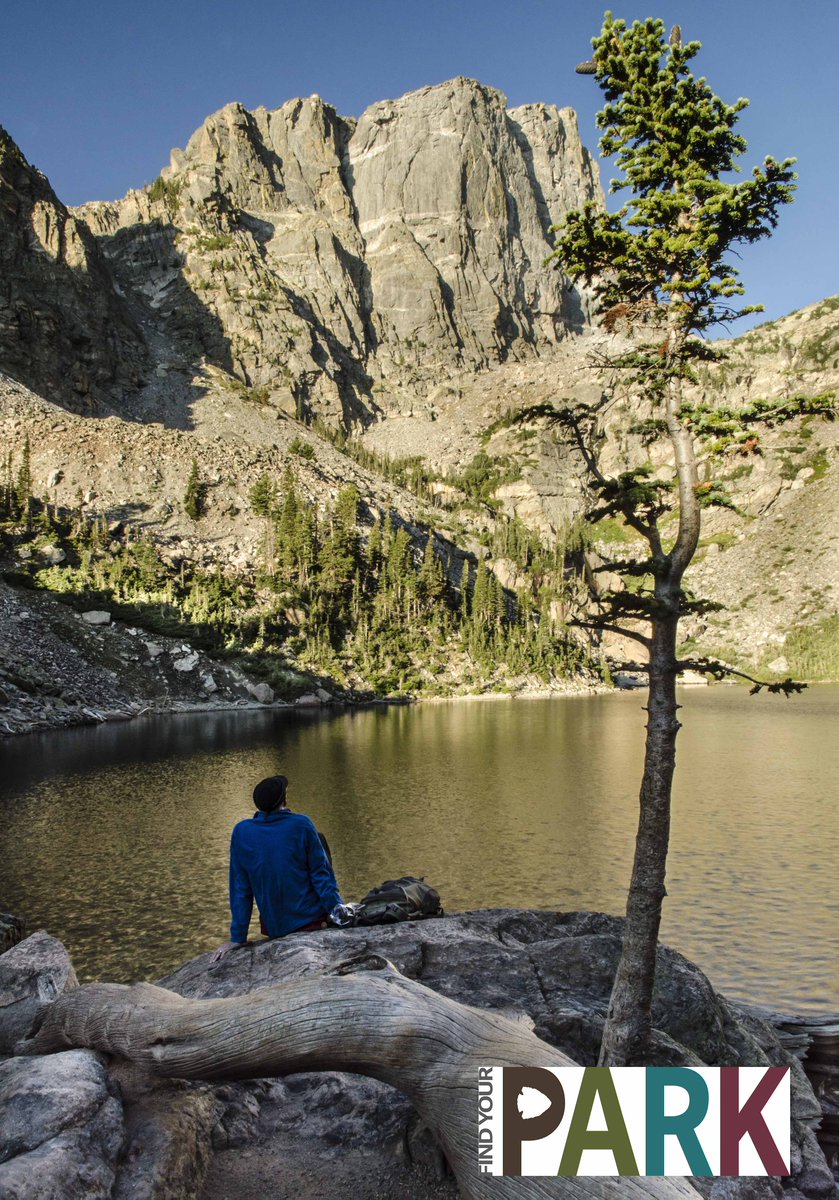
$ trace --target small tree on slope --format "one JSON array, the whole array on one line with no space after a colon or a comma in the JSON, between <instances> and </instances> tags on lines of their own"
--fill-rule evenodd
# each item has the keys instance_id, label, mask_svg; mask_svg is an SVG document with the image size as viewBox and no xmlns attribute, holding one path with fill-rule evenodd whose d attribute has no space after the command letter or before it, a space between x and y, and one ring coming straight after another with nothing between
<instances>
[{"instance_id":1,"label":"small tree on slope","mask_svg":"<svg viewBox=\"0 0 839 1200\"><path fill-rule=\"evenodd\" d=\"M593 40L595 74L607 102L597 118L603 155L614 158L624 177L611 188L629 194L621 209L611 214L592 204L569 214L559 232L554 258L570 277L593 285L606 331L625 333L620 349L597 364L610 385L602 400L593 407L570 403L527 410L565 428L582 455L597 503L589 517L619 516L646 541L646 558L605 565L634 581L633 586L601 597L601 611L588 624L625 635L644 647L646 661L635 666L649 673L648 724L638 832L628 901L624 942L601 1049L601 1066L644 1061L648 1049L657 942L663 901L677 730L676 675L688 666L720 677L728 668L710 660L679 661L676 636L681 616L709 609L707 602L691 600L681 583L698 545L702 508L710 504L732 505L713 478L700 481L699 466L734 447L754 447L757 427L782 422L810 411L833 415L831 396L753 402L744 409L714 407L686 397L684 385L696 382L696 366L721 355L699 336L714 325L759 310L731 306L744 290L728 257L732 246L754 242L772 233L780 208L794 198L793 160L768 159L743 182L726 181L746 143L733 129L747 100L726 105L688 67L701 45L666 39L663 22L651 19L628 26L607 13L602 33ZM600 469L597 452L604 416L616 397L627 390L639 398L647 410L646 433L669 439L674 466L671 480L654 479L649 464L611 478ZM673 515L677 532L672 543L662 534L661 519ZM786 680L762 686L786 694L803 686Z\"/></svg>"}]
</instances>

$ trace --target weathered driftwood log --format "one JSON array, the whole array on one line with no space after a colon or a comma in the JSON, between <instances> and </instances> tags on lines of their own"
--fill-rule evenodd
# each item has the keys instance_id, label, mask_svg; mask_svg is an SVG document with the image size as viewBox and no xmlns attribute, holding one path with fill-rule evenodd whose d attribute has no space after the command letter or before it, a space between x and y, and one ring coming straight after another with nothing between
<instances>
[{"instance_id":1,"label":"weathered driftwood log","mask_svg":"<svg viewBox=\"0 0 839 1200\"><path fill-rule=\"evenodd\" d=\"M575 1200L643 1200L696 1200L696 1192L687 1180L644 1178L527 1178L482 1176L477 1170L477 1082L479 1066L570 1066L573 1060L537 1038L523 1023L452 1001L403 976L387 960L371 957L337 964L331 973L265 988L247 995L223 999L190 1000L153 985L90 984L59 997L48 1011L38 1033L19 1050L39 1055L72 1047L88 1047L140 1063L164 1076L205 1080L237 1080L321 1070L342 1070L375 1077L404 1091L442 1144L463 1196L471 1200L535 1200L560 1196Z\"/></svg>"}]
</instances>

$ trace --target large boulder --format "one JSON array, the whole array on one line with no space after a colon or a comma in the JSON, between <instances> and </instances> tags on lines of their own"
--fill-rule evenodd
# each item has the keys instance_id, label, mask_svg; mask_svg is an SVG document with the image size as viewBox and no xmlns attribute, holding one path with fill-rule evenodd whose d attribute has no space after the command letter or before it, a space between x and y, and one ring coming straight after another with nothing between
<instances>
[{"instance_id":1,"label":"large boulder","mask_svg":"<svg viewBox=\"0 0 839 1200\"><path fill-rule=\"evenodd\" d=\"M150 1200L202 1194L202 1179L210 1162L205 1200L261 1192L267 1172L277 1177L270 1193L279 1200L292 1196L313 1165L332 1179L332 1194L411 1196L412 1200L455 1200L454 1184L442 1178L443 1156L403 1093L374 1080L339 1072L302 1073L287 1078L204 1084L163 1080L129 1063L111 1062L107 1076L99 1059L85 1050L39 1058L13 1058L0 1065L0 1194L19 1200L62 1200L109 1195L118 1200ZM460 1002L516 1017L582 1065L594 1064L621 946L622 920L601 914L489 910L392 926L321 931L248 945L216 962L204 954L160 982L185 998L223 998L322 973L343 960L378 955L390 960L404 975ZM658 956L653 1061L658 1064L785 1065L792 1066L792 1177L786 1200L828 1200L836 1186L812 1131L821 1111L797 1060L760 1016L739 1009L717 994L701 971L676 952L660 947ZM21 1006L6 1032L26 1036L52 997L76 980L62 946L41 932L2 956L10 1012ZM695 1180L705 1200L780 1200L779 1179ZM364 1181L370 1175L384 1184L368 1193Z\"/></svg>"},{"instance_id":2,"label":"large boulder","mask_svg":"<svg viewBox=\"0 0 839 1200\"><path fill-rule=\"evenodd\" d=\"M79 985L68 954L63 944L43 931L38 931L0 955L0 1054L12 1053L17 1042L25 1038L38 1023L44 1010L64 991Z\"/></svg>"},{"instance_id":3,"label":"large boulder","mask_svg":"<svg viewBox=\"0 0 839 1200\"><path fill-rule=\"evenodd\" d=\"M269 985L316 974L340 959L373 952L390 960L402 973L455 1000L523 1019L543 1039L585 1066L595 1064L622 941L623 920L605 914L488 910L398 925L325 931L252 944L214 963L204 955L162 980L162 985L187 997L203 998L239 995ZM659 947L653 1016L655 1025L653 1062L658 1065L783 1065L792 1068L793 1176L801 1194L815 1199L829 1196L835 1184L812 1132L822 1113L797 1058L783 1047L771 1026L718 996L703 972L677 952ZM343 1146L388 1147L393 1154L408 1146L419 1163L432 1164L434 1156L405 1097L382 1084L340 1074L297 1075L292 1081L265 1081L262 1093L237 1094L237 1085L227 1086L225 1103L233 1113L249 1107L251 1121L262 1140L292 1129L300 1133L331 1129ZM777 1181L743 1179L714 1182L713 1200L769 1200L778 1194ZM214 1137L217 1148L225 1145L223 1131ZM257 1120L253 1117L254 1099L262 1106Z\"/></svg>"},{"instance_id":4,"label":"large boulder","mask_svg":"<svg viewBox=\"0 0 839 1200\"><path fill-rule=\"evenodd\" d=\"M0 1063L0 1195L6 1200L57 1200L83 1197L87 1200L111 1200L123 1138L123 1109L100 1057L87 1050L74 1050L51 1055L29 1058L15 1057Z\"/></svg>"}]
</instances>

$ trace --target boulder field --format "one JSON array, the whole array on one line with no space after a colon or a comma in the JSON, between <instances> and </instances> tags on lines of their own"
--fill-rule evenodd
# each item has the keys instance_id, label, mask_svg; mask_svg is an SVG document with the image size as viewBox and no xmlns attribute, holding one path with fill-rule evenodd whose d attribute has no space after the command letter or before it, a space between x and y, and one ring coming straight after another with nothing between
<instances>
[{"instance_id":1,"label":"boulder field","mask_svg":"<svg viewBox=\"0 0 839 1200\"><path fill-rule=\"evenodd\" d=\"M78 986L66 949L42 930L12 946L0 958L0 1194L13 1200L164 1197L327 1196L434 1198L459 1195L440 1145L401 1091L362 1075L323 1071L237 1082L194 1082L161 1078L149 1069L81 1047L39 1056L21 1053L57 997ZM395 926L309 933L251 945L214 964L205 954L158 982L159 986L191 1001L219 999L336 973L336 965L385 958L402 975L456 1002L511 1017L581 1065L594 1065L621 943L622 920L598 913L558 913L501 909L479 911ZM654 1013L654 1065L785 1065L792 1069L793 1147L790 1179L694 1179L691 1185L707 1200L799 1200L835 1196L835 1181L815 1135L823 1114L801 1062L811 1040L792 1019L774 1018L774 1025L719 995L699 969L676 952L661 947ZM837 1084L825 1051L818 1085L827 1115ZM821 1051L837 1042L829 1023L822 1023ZM556 1180L557 1196L569 1182ZM638 1183L626 1180L629 1196Z\"/></svg>"}]
</instances>

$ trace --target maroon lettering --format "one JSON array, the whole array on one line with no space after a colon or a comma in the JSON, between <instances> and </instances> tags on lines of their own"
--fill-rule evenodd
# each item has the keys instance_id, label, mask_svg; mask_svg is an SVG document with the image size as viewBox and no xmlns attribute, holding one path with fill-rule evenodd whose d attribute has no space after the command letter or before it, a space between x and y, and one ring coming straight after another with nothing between
<instances>
[{"instance_id":1,"label":"maroon lettering","mask_svg":"<svg viewBox=\"0 0 839 1200\"><path fill-rule=\"evenodd\" d=\"M721 1068L721 1174L726 1177L739 1175L739 1148L742 1137L749 1136L769 1176L787 1176L789 1171L764 1119L763 1109L787 1073L789 1068L773 1067L768 1069L741 1109L739 1098L739 1067Z\"/></svg>"}]
</instances>

